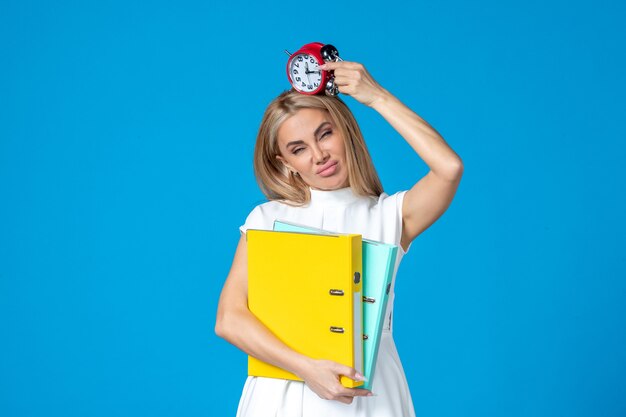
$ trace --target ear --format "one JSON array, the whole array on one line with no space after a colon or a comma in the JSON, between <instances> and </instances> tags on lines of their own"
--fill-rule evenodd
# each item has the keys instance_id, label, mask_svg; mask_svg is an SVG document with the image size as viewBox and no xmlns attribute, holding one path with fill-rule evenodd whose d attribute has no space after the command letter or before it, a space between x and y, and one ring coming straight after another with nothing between
<instances>
[{"instance_id":1,"label":"ear","mask_svg":"<svg viewBox=\"0 0 626 417\"><path fill-rule=\"evenodd\" d=\"M276 157L279 161L283 162L282 163L287 169L288 170L295 171L292 168L281 155L277 155Z\"/></svg>"}]
</instances>

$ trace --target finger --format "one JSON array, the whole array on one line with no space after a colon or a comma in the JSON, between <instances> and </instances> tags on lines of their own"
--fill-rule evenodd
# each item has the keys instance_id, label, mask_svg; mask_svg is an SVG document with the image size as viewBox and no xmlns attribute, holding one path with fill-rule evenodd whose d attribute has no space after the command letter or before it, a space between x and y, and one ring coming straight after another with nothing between
<instances>
[{"instance_id":1,"label":"finger","mask_svg":"<svg viewBox=\"0 0 626 417\"><path fill-rule=\"evenodd\" d=\"M355 388L346 388L346 396L353 396L351 397L358 396L371 396L372 394L370 390Z\"/></svg>"},{"instance_id":2,"label":"finger","mask_svg":"<svg viewBox=\"0 0 626 417\"><path fill-rule=\"evenodd\" d=\"M355 82L364 80L368 78L368 75L362 71L358 69L340 69L333 72L335 78L339 77L350 80Z\"/></svg>"},{"instance_id":3,"label":"finger","mask_svg":"<svg viewBox=\"0 0 626 417\"><path fill-rule=\"evenodd\" d=\"M336 363L335 364L335 372L357 381L363 381L365 380L364 376L359 373L353 368L342 364Z\"/></svg>"},{"instance_id":4,"label":"finger","mask_svg":"<svg viewBox=\"0 0 626 417\"><path fill-rule=\"evenodd\" d=\"M351 96L354 94L354 89L349 85L338 86L340 85L337 86L339 93L340 93Z\"/></svg>"},{"instance_id":5,"label":"finger","mask_svg":"<svg viewBox=\"0 0 626 417\"><path fill-rule=\"evenodd\" d=\"M353 397L339 396L341 397L336 398L336 400L341 402L345 404L351 404L353 401Z\"/></svg>"},{"instance_id":6,"label":"finger","mask_svg":"<svg viewBox=\"0 0 626 417\"><path fill-rule=\"evenodd\" d=\"M335 76L334 81L335 85L340 86L345 86L350 84L350 79L349 79L345 77L339 77Z\"/></svg>"},{"instance_id":7,"label":"finger","mask_svg":"<svg viewBox=\"0 0 626 417\"><path fill-rule=\"evenodd\" d=\"M341 72L334 72L335 84L342 85L347 85L353 82L359 81L361 79L361 75L357 71L351 70L344 70Z\"/></svg>"},{"instance_id":8,"label":"finger","mask_svg":"<svg viewBox=\"0 0 626 417\"><path fill-rule=\"evenodd\" d=\"M334 70L338 68L355 69L356 69L360 68L361 64L355 62L345 61L332 61L330 62L326 62L325 64L321 65L320 66L321 69L326 70Z\"/></svg>"}]
</instances>

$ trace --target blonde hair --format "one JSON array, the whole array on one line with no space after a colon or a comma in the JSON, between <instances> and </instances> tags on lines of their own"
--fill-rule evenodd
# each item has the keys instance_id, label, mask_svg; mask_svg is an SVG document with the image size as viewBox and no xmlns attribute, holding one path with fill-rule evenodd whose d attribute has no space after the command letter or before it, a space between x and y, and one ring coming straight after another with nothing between
<instances>
[{"instance_id":1,"label":"blonde hair","mask_svg":"<svg viewBox=\"0 0 626 417\"><path fill-rule=\"evenodd\" d=\"M379 196L383 191L382 185L373 164L359 127L351 111L338 96L332 97L321 95L306 95L298 92L292 88L283 92L269 104L262 119L255 144L253 166L258 185L269 200L284 200L285 203L293 205L306 205L310 200L309 185L299 176L294 175L276 156L280 154L278 143L278 130L282 123L301 109L308 108L320 109L328 113L333 123L344 138L344 142L349 183L353 191L359 195Z\"/></svg>"}]
</instances>

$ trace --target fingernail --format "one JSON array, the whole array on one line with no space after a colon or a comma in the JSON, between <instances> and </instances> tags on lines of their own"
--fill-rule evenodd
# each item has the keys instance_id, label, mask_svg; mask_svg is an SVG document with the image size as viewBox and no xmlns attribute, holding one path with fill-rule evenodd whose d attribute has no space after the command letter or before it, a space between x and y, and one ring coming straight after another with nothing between
<instances>
[{"instance_id":1,"label":"fingernail","mask_svg":"<svg viewBox=\"0 0 626 417\"><path fill-rule=\"evenodd\" d=\"M372 392L371 392L366 395L368 396L378 396L378 395Z\"/></svg>"},{"instance_id":2,"label":"fingernail","mask_svg":"<svg viewBox=\"0 0 626 417\"><path fill-rule=\"evenodd\" d=\"M357 372L356 374L355 372L355 376L356 380L363 381L365 381L365 377L359 373Z\"/></svg>"}]
</instances>

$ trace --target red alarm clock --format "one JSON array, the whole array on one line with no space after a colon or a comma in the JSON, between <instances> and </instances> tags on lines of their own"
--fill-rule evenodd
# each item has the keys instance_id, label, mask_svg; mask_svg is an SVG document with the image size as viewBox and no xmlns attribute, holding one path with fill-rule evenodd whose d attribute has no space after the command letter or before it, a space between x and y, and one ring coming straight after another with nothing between
<instances>
[{"instance_id":1,"label":"red alarm clock","mask_svg":"<svg viewBox=\"0 0 626 417\"><path fill-rule=\"evenodd\" d=\"M339 55L337 50L333 45L314 42L302 46L299 50L292 54L285 50L286 53L290 56L287 63L287 75L290 83L298 92L309 95L321 94L322 90L325 94L333 96L339 93L338 88L334 83L334 75L333 71L320 70L319 66L326 62L335 61L340 61Z\"/></svg>"}]
</instances>

